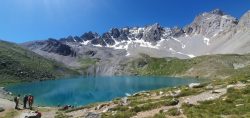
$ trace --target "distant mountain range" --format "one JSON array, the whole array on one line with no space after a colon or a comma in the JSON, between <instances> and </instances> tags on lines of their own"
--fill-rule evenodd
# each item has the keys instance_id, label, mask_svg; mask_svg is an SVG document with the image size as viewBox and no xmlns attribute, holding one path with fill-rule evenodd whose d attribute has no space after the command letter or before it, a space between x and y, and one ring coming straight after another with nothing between
<instances>
[{"instance_id":1,"label":"distant mountain range","mask_svg":"<svg viewBox=\"0 0 250 118\"><path fill-rule=\"evenodd\" d=\"M230 15L218 9L209 12L205 12L197 16L192 23L182 28L175 27L171 28L163 27L158 23L142 27L113 28L109 31L101 35L91 31L83 34L82 36L68 36L67 38L55 39L52 38L40 41L34 41L21 44L24 47L34 52L47 58L54 59L57 61L62 62L72 68L81 69L84 67L84 73L104 75L113 75L119 73L129 61L139 57L143 54L158 58L173 57L183 59L192 58L197 56L215 54L242 54L250 52L250 11L246 12L239 20Z\"/></svg>"}]
</instances>

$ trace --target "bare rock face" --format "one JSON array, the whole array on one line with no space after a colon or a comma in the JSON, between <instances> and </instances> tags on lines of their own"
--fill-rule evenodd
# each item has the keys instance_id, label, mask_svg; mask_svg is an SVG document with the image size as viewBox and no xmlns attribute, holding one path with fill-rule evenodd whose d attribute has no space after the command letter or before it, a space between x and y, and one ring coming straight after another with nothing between
<instances>
[{"instance_id":1,"label":"bare rock face","mask_svg":"<svg viewBox=\"0 0 250 118\"><path fill-rule=\"evenodd\" d=\"M146 41L151 42L156 42L160 40L161 40L161 35L163 31L163 30L162 26L161 28L159 24L155 24L151 26L147 26L144 31L143 36L142 38Z\"/></svg>"},{"instance_id":2,"label":"bare rock face","mask_svg":"<svg viewBox=\"0 0 250 118\"><path fill-rule=\"evenodd\" d=\"M227 31L232 30L230 29L234 27L237 25L238 21L237 19L229 15L227 15L220 10L218 9L217 9L210 12L206 12L196 17L195 19L189 26L185 27L185 32L190 35L195 35L199 34L203 35L207 37L211 37L223 31Z\"/></svg>"},{"instance_id":3,"label":"bare rock face","mask_svg":"<svg viewBox=\"0 0 250 118\"><path fill-rule=\"evenodd\" d=\"M180 37L184 35L185 33L185 31L181 28L175 27L171 29L171 36L176 37Z\"/></svg>"},{"instance_id":4,"label":"bare rock face","mask_svg":"<svg viewBox=\"0 0 250 118\"><path fill-rule=\"evenodd\" d=\"M93 32L89 31L91 32L84 33L80 38L85 41L90 40L91 40L98 37L99 35L97 33Z\"/></svg>"},{"instance_id":5,"label":"bare rock face","mask_svg":"<svg viewBox=\"0 0 250 118\"><path fill-rule=\"evenodd\" d=\"M112 38L112 37L109 33L105 33L102 35L102 39L109 45L114 45L115 43L115 42Z\"/></svg>"},{"instance_id":6,"label":"bare rock face","mask_svg":"<svg viewBox=\"0 0 250 118\"><path fill-rule=\"evenodd\" d=\"M60 55L67 56L73 56L77 55L75 53L71 48L71 47L65 44L64 44L57 40L53 39L50 39L46 41L46 43L43 48L40 49L47 52L56 53Z\"/></svg>"},{"instance_id":7,"label":"bare rock face","mask_svg":"<svg viewBox=\"0 0 250 118\"><path fill-rule=\"evenodd\" d=\"M239 23L238 28L241 28L250 29L250 10L246 12L240 19Z\"/></svg>"}]
</instances>

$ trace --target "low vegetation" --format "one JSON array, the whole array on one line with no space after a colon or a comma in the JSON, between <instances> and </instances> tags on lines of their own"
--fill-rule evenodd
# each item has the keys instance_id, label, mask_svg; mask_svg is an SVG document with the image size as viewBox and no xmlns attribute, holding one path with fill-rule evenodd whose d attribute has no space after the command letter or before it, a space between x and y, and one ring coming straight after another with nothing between
<instances>
[{"instance_id":1,"label":"low vegetation","mask_svg":"<svg viewBox=\"0 0 250 118\"><path fill-rule=\"evenodd\" d=\"M231 117L250 117L250 110L249 112L250 106L250 86L245 87L247 88L241 89L236 89L232 88L228 89L228 90L227 94L219 99L215 100L209 101L200 102L200 105L195 106L191 106L184 104L183 107L185 112L183 113L188 117L192 118L209 117L213 117L213 118L226 116Z\"/></svg>"},{"instance_id":2,"label":"low vegetation","mask_svg":"<svg viewBox=\"0 0 250 118\"><path fill-rule=\"evenodd\" d=\"M76 69L79 71L83 72L83 74L88 74L87 71L87 70L89 67L94 65L97 64L97 63L99 60L95 58L79 58L78 61L80 64L81 65L80 68Z\"/></svg>"},{"instance_id":3,"label":"low vegetation","mask_svg":"<svg viewBox=\"0 0 250 118\"><path fill-rule=\"evenodd\" d=\"M0 64L1 86L3 86L12 83L24 81L42 80L55 78L61 76L73 74L78 74L74 71L73 71L54 61L46 59L38 55L19 46L8 42L0 41Z\"/></svg>"},{"instance_id":4,"label":"low vegetation","mask_svg":"<svg viewBox=\"0 0 250 118\"><path fill-rule=\"evenodd\" d=\"M167 58L155 58L144 55L143 54L141 58L131 61L128 65L133 69L130 69L131 73L138 75L153 75L174 76L187 76L199 78L200 78L223 79L228 78L233 75L238 74L237 76L241 76L245 74L243 73L249 72L250 68L250 55L248 54L244 55L232 54L227 54L225 55L212 55L196 57L191 59L187 59Z\"/></svg>"},{"instance_id":5,"label":"low vegetation","mask_svg":"<svg viewBox=\"0 0 250 118\"><path fill-rule=\"evenodd\" d=\"M15 110L11 110L9 111L2 117L0 118L15 118L13 117L17 116L18 112Z\"/></svg>"},{"instance_id":6,"label":"low vegetation","mask_svg":"<svg viewBox=\"0 0 250 118\"><path fill-rule=\"evenodd\" d=\"M179 109L177 108L172 108L167 111L167 115L172 116L179 116L181 114Z\"/></svg>"}]
</instances>

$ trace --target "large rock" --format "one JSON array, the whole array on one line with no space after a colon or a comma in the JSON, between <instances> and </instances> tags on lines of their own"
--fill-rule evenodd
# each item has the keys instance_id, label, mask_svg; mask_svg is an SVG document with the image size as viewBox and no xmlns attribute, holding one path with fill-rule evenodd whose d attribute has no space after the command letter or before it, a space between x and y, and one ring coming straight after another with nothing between
<instances>
[{"instance_id":1,"label":"large rock","mask_svg":"<svg viewBox=\"0 0 250 118\"><path fill-rule=\"evenodd\" d=\"M189 86L189 88L196 88L201 86L201 84L199 83L190 83Z\"/></svg>"}]
</instances>

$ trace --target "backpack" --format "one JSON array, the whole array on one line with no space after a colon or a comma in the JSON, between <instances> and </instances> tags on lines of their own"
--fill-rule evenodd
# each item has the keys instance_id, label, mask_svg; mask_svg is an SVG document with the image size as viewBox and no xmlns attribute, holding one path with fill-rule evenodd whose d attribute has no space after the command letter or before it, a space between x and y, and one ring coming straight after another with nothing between
<instances>
[{"instance_id":1,"label":"backpack","mask_svg":"<svg viewBox=\"0 0 250 118\"><path fill-rule=\"evenodd\" d=\"M30 96L28 100L29 102L33 102L33 96Z\"/></svg>"},{"instance_id":2,"label":"backpack","mask_svg":"<svg viewBox=\"0 0 250 118\"><path fill-rule=\"evenodd\" d=\"M17 97L14 97L14 102L17 102Z\"/></svg>"}]
</instances>

